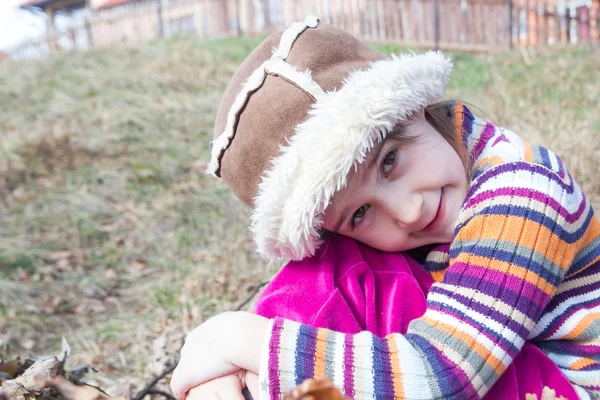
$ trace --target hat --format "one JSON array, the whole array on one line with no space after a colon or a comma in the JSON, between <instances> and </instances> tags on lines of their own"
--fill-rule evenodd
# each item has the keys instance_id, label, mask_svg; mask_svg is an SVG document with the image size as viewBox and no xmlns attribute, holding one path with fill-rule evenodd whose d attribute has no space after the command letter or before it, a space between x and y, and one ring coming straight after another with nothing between
<instances>
[{"instance_id":1,"label":"hat","mask_svg":"<svg viewBox=\"0 0 600 400\"><path fill-rule=\"evenodd\" d=\"M400 121L405 120L413 113L437 101L444 93L453 64L439 52L387 56L339 29L319 22L316 17L310 16L302 22L296 22L284 31L272 34L253 51L237 70L222 97L215 122L213 147L207 173L222 177L237 196L253 208L251 227L259 254L274 260L285 258L299 260L314 253L321 243L321 229L323 213L335 193L346 186L348 174L353 166L363 162L367 153Z\"/></svg>"}]
</instances>

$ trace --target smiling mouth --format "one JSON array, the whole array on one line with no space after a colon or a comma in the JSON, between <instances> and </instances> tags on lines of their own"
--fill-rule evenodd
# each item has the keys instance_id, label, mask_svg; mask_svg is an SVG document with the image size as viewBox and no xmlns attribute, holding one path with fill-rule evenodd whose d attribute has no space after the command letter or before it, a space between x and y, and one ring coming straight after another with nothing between
<instances>
[{"instance_id":1,"label":"smiling mouth","mask_svg":"<svg viewBox=\"0 0 600 400\"><path fill-rule=\"evenodd\" d=\"M444 188L442 188L440 196L440 198L437 210L435 215L431 222L421 231L426 232L430 232L438 228L442 221L444 216L443 211L443 207L444 201L443 203L444 195Z\"/></svg>"}]
</instances>

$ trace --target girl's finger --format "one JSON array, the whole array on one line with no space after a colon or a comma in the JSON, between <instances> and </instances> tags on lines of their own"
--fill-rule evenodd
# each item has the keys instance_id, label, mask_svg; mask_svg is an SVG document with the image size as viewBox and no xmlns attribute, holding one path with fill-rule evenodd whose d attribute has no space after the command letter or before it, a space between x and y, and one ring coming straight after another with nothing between
<instances>
[{"instance_id":1,"label":"girl's finger","mask_svg":"<svg viewBox=\"0 0 600 400\"><path fill-rule=\"evenodd\" d=\"M241 383L237 377L233 376L222 377L195 387L190 390L187 396L187 400L245 400L242 392Z\"/></svg>"},{"instance_id":2,"label":"girl's finger","mask_svg":"<svg viewBox=\"0 0 600 400\"><path fill-rule=\"evenodd\" d=\"M190 380L193 381L191 374L185 372L191 369L182 367L182 363L181 360L179 364L176 368L173 373L170 383L171 390L175 396L179 400L186 400L187 391L190 389Z\"/></svg>"},{"instance_id":3,"label":"girl's finger","mask_svg":"<svg viewBox=\"0 0 600 400\"><path fill-rule=\"evenodd\" d=\"M248 389L254 400L258 400L259 398L259 384L258 375L251 372L247 372L245 378L245 382Z\"/></svg>"}]
</instances>

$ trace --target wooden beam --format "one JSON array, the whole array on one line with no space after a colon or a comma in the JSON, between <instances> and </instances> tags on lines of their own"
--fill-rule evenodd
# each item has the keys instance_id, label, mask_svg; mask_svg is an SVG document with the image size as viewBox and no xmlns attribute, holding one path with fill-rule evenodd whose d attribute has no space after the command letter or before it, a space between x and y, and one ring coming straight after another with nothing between
<instances>
[{"instance_id":1,"label":"wooden beam","mask_svg":"<svg viewBox=\"0 0 600 400\"><path fill-rule=\"evenodd\" d=\"M55 9L49 6L45 10L47 18L47 35L53 35L55 31Z\"/></svg>"},{"instance_id":2,"label":"wooden beam","mask_svg":"<svg viewBox=\"0 0 600 400\"><path fill-rule=\"evenodd\" d=\"M47 8L51 8L56 11L57 10L68 9L79 6L81 7L85 7L86 5L86 0L58 0L48 5Z\"/></svg>"}]
</instances>

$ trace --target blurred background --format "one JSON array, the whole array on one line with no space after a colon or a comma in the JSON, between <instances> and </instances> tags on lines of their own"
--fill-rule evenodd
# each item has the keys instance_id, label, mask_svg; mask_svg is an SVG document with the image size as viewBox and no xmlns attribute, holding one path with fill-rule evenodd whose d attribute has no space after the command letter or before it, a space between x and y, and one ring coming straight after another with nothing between
<instances>
[{"instance_id":1,"label":"blurred background","mask_svg":"<svg viewBox=\"0 0 600 400\"><path fill-rule=\"evenodd\" d=\"M64 336L72 347L66 369L88 363L97 369L85 379L112 394L130 396L173 362L187 332L213 314L238 307L261 283L269 280L280 267L258 259L247 228L249 212L221 182L204 175L212 133L213 120L221 94L237 66L269 32L313 14L364 39L386 53L440 48L453 58L455 66L447 97L466 100L476 114L558 151L595 206L600 210L600 0L543 1L533 0L2 0L0 7L0 352L7 360L56 353ZM167 379L157 387L167 389Z\"/></svg>"}]
</instances>

